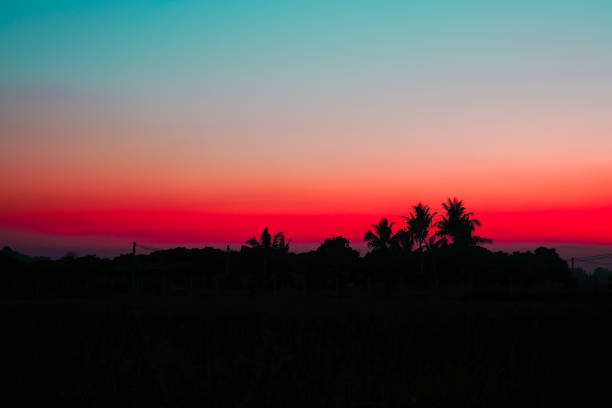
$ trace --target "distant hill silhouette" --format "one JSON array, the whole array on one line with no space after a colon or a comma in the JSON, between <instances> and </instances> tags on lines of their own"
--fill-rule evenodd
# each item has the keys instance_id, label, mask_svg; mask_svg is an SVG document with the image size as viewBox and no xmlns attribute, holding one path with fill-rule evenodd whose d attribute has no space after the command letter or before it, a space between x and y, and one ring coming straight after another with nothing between
<instances>
[{"instance_id":1,"label":"distant hill silhouette","mask_svg":"<svg viewBox=\"0 0 612 408\"><path fill-rule=\"evenodd\" d=\"M41 261L50 260L51 259L47 257L37 256L29 256L15 251L8 246L4 246L0 252L0 257L2 258L13 259L24 262L37 262Z\"/></svg>"}]
</instances>

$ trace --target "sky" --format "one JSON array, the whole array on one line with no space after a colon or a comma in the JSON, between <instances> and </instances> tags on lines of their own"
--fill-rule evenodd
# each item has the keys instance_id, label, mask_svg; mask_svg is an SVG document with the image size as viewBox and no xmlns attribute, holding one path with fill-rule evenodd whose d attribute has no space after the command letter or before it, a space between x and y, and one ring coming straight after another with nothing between
<instances>
[{"instance_id":1,"label":"sky","mask_svg":"<svg viewBox=\"0 0 612 408\"><path fill-rule=\"evenodd\" d=\"M316 1L23 1L4 1L0 5L0 243L28 253L59 254L71 250L105 253L130 248L132 240L155 247L241 244L267 226L294 239L294 248L309 248L330 236L343 235L358 247L368 226L386 215L400 225L412 206L421 201L441 213L441 202L456 195L483 222L479 235L493 238L498 245L590 245L599 249L612 244L612 1L553 1Z\"/></svg>"}]
</instances>

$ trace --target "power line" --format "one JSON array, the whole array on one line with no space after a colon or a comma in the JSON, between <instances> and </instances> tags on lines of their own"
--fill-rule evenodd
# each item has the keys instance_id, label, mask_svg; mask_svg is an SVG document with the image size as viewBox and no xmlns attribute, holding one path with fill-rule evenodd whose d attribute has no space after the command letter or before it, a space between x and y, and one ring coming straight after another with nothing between
<instances>
[{"instance_id":1,"label":"power line","mask_svg":"<svg viewBox=\"0 0 612 408\"><path fill-rule=\"evenodd\" d=\"M137 243L137 247L148 251L159 251L164 250L164 249L153 247L146 246L138 244Z\"/></svg>"},{"instance_id":2,"label":"power line","mask_svg":"<svg viewBox=\"0 0 612 408\"><path fill-rule=\"evenodd\" d=\"M603 254L599 254L581 257L578 257L574 258L576 262L577 261L585 261L598 260L610 258L612 259L612 253L605 253Z\"/></svg>"},{"instance_id":3,"label":"power line","mask_svg":"<svg viewBox=\"0 0 612 408\"><path fill-rule=\"evenodd\" d=\"M153 252L165 250L163 248L159 248L155 247L147 246L134 242L133 245L133 252L135 255L136 249L137 248L138 248L144 251L149 252Z\"/></svg>"},{"instance_id":4,"label":"power line","mask_svg":"<svg viewBox=\"0 0 612 408\"><path fill-rule=\"evenodd\" d=\"M610 261L604 262L589 260L583 260L579 262L581 262L588 263L593 265L604 266L612 266L612 260Z\"/></svg>"}]
</instances>

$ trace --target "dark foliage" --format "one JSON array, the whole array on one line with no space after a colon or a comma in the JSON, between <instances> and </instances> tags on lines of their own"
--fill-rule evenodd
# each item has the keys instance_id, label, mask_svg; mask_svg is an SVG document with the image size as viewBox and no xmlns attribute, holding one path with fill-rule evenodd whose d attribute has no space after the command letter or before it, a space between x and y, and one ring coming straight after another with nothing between
<instances>
[{"instance_id":1,"label":"dark foliage","mask_svg":"<svg viewBox=\"0 0 612 408\"><path fill-rule=\"evenodd\" d=\"M466 287L471 289L504 288L515 290L552 285L567 286L573 279L568 263L560 258L554 249L539 248L533 252L517 252L510 254L490 251L478 246L445 245L431 247L425 251L393 251L391 247L378 248L362 257L349 246L349 241L341 237L328 239L315 251L297 254L285 250L260 247L243 247L242 251L222 250L212 248L194 249L178 248L154 252L149 255L122 255L114 259L102 259L94 256L76 257L65 257L58 260L30 259L6 248L0 254L1 281L0 294L6 297L75 297L108 296L131 293L148 293L156 295L219 293L223 292L294 293L311 292L364 294L398 292L414 290L447 289ZM597 274L597 279L608 281L603 270Z\"/></svg>"},{"instance_id":2,"label":"dark foliage","mask_svg":"<svg viewBox=\"0 0 612 408\"><path fill-rule=\"evenodd\" d=\"M608 329L611 304L600 297L512 302L487 301L469 302L445 301L433 304L416 297L355 298L315 297L210 297L189 301L177 297L164 304L148 298L129 299L22 302L2 303L0 314L3 324L3 400L19 401L19 405L100 406L116 405L244 407L259 406L304 407L323 406L346 407L504 407L608 406L610 378L605 374L611 362L609 350L612 337Z\"/></svg>"}]
</instances>

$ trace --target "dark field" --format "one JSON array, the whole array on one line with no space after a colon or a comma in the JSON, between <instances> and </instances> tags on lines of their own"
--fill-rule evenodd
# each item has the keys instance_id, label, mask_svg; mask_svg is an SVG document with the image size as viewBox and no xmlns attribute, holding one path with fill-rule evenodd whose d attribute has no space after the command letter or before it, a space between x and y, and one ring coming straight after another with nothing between
<instances>
[{"instance_id":1,"label":"dark field","mask_svg":"<svg viewBox=\"0 0 612 408\"><path fill-rule=\"evenodd\" d=\"M267 296L263 297L236 296L192 298L127 297L93 300L2 300L2 359L4 372L10 377L5 390L16 394L24 404L31 399L66 405L123 405L178 406L199 403L212 407L280 406L293 407L335 406L358 407L415 406L432 407L597 405L608 406L610 383L611 321L612 305L606 293L581 297L551 296L536 300L434 300L424 297L362 297L356 298Z\"/></svg>"}]
</instances>

